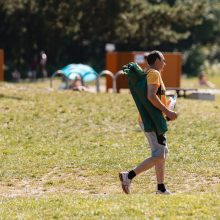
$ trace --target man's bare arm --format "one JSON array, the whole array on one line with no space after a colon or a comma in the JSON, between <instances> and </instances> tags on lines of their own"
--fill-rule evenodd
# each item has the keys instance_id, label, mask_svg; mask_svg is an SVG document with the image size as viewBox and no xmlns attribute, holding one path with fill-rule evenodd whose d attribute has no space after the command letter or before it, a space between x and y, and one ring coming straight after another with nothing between
<instances>
[{"instance_id":1,"label":"man's bare arm","mask_svg":"<svg viewBox=\"0 0 220 220\"><path fill-rule=\"evenodd\" d=\"M158 89L158 86L155 84L148 84L148 88L147 95L148 100L157 108L166 114L168 118L172 119L170 120L174 120L178 117L177 116L176 112L172 111L171 111L164 105L156 94Z\"/></svg>"}]
</instances>

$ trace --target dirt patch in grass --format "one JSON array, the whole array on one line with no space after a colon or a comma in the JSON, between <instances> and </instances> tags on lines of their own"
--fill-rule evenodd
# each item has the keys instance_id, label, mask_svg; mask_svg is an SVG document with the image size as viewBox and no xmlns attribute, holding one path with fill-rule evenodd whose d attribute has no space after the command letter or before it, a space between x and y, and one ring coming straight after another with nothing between
<instances>
[{"instance_id":1,"label":"dirt patch in grass","mask_svg":"<svg viewBox=\"0 0 220 220\"><path fill-rule=\"evenodd\" d=\"M86 176L79 172L77 175L75 170L73 173L62 173L59 168L55 168L39 179L25 179L21 180L15 179L9 181L11 182L4 182L0 183L0 196L9 198L18 197L25 197L36 196L36 197L45 195L50 194L58 194L62 193L63 194L67 193L82 194L97 194L101 195L114 194L120 192L120 185L119 181L110 183L102 183L98 184L97 177Z\"/></svg>"},{"instance_id":2,"label":"dirt patch in grass","mask_svg":"<svg viewBox=\"0 0 220 220\"><path fill-rule=\"evenodd\" d=\"M106 180L98 177L87 176L79 172L77 176L75 172L71 173L62 173L59 168L54 168L53 170L42 177L42 178L33 180L29 179L18 180L16 179L0 184L0 196L8 198L19 197L39 197L44 196L50 194L93 194L103 195L116 194L122 193L119 179ZM184 193L189 194L194 193L213 192L217 192L220 187L220 178L216 176L207 178L208 177L203 177L193 174L189 174L189 176L175 185L170 185L170 189L174 189L173 190L175 194L180 194ZM134 193L152 193L152 189L150 189L153 184L153 180L147 183L146 179L143 175L141 178L134 182L132 188L134 189Z\"/></svg>"}]
</instances>

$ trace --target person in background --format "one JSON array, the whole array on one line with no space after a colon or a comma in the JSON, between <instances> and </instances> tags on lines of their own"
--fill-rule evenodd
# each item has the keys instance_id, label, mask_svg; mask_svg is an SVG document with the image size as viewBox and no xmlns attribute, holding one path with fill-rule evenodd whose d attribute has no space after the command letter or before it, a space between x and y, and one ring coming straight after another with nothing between
<instances>
[{"instance_id":1,"label":"person in background","mask_svg":"<svg viewBox=\"0 0 220 220\"><path fill-rule=\"evenodd\" d=\"M88 88L84 86L83 85L82 80L80 76L76 76L75 80L72 80L74 81L70 84L69 88L75 91L88 91Z\"/></svg>"},{"instance_id":2,"label":"person in background","mask_svg":"<svg viewBox=\"0 0 220 220\"><path fill-rule=\"evenodd\" d=\"M21 76L20 72L16 69L12 72L12 78L13 82L19 82L21 80Z\"/></svg>"},{"instance_id":3,"label":"person in background","mask_svg":"<svg viewBox=\"0 0 220 220\"><path fill-rule=\"evenodd\" d=\"M199 85L202 86L208 87L211 88L215 88L215 86L212 82L208 81L206 74L202 72L202 74L201 72L198 76Z\"/></svg>"},{"instance_id":4,"label":"person in background","mask_svg":"<svg viewBox=\"0 0 220 220\"><path fill-rule=\"evenodd\" d=\"M38 55L36 54L34 54L33 58L32 58L30 66L30 70L28 72L28 76L30 80L35 81L37 77L37 73L39 69L39 62Z\"/></svg>"},{"instance_id":5,"label":"person in background","mask_svg":"<svg viewBox=\"0 0 220 220\"><path fill-rule=\"evenodd\" d=\"M40 67L40 71L44 79L45 78L47 77L46 62L47 64L47 56L45 52L43 51L41 51L40 54L40 63L39 61Z\"/></svg>"}]
</instances>

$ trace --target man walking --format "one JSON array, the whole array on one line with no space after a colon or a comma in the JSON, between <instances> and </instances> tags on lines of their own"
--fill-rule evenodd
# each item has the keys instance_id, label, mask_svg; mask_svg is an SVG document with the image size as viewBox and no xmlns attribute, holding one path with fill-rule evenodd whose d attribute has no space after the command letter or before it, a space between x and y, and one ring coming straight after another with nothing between
<instances>
[{"instance_id":1,"label":"man walking","mask_svg":"<svg viewBox=\"0 0 220 220\"><path fill-rule=\"evenodd\" d=\"M176 112L169 110L166 105L165 87L161 77L161 73L165 65L165 60L163 54L159 51L151 51L146 57L147 62L149 66L146 71L147 93L145 101L150 103L147 107L142 104L138 97L134 94L135 92L130 88L134 99L138 108L141 117L145 135L148 141L149 145L151 149L151 156L145 160L140 164L133 169L127 172L120 172L119 175L123 191L129 195L130 191L131 182L134 177L147 170L155 166L155 170L157 182L157 194L171 194L166 188L164 183L165 171L165 165L166 155L168 151L165 132L166 132L166 123L164 119L165 116L171 120L175 120L177 116ZM160 127L157 122L157 115L154 115L154 112L161 114L162 121L165 123L165 129L161 128Z\"/></svg>"}]
</instances>

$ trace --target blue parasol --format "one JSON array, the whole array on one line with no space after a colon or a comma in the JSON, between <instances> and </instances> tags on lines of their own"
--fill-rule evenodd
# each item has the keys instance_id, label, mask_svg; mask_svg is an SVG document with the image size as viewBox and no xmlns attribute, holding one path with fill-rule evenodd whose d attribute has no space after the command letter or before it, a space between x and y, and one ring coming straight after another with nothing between
<instances>
[{"instance_id":1,"label":"blue parasol","mask_svg":"<svg viewBox=\"0 0 220 220\"><path fill-rule=\"evenodd\" d=\"M87 82L92 81L96 79L98 74L97 73L93 68L87 65L83 64L70 64L61 69L56 72L57 73L65 75L65 77L69 79L70 80L75 80L76 77L79 76L82 78L83 82Z\"/></svg>"}]
</instances>

